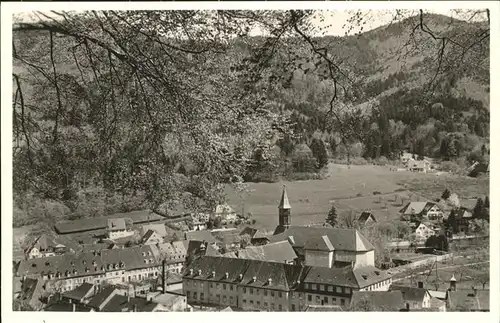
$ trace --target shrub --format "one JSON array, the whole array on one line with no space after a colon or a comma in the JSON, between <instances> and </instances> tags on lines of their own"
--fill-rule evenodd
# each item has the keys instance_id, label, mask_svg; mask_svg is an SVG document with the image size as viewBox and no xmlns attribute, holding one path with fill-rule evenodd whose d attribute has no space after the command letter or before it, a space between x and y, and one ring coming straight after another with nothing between
<instances>
[{"instance_id":1,"label":"shrub","mask_svg":"<svg viewBox=\"0 0 500 323\"><path fill-rule=\"evenodd\" d=\"M399 188L394 191L396 192L402 192L407 190L404 188Z\"/></svg>"},{"instance_id":2,"label":"shrub","mask_svg":"<svg viewBox=\"0 0 500 323\"><path fill-rule=\"evenodd\" d=\"M383 194L379 191L375 191L374 190L373 195L380 195Z\"/></svg>"},{"instance_id":3,"label":"shrub","mask_svg":"<svg viewBox=\"0 0 500 323\"><path fill-rule=\"evenodd\" d=\"M362 193L358 193L357 192L356 197L361 197L364 195Z\"/></svg>"}]
</instances>

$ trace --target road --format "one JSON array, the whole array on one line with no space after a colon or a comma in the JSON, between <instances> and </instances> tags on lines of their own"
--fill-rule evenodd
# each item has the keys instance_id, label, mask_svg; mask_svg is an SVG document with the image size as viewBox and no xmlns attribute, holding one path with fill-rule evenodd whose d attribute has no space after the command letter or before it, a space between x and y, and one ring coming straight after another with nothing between
<instances>
[{"instance_id":1,"label":"road","mask_svg":"<svg viewBox=\"0 0 500 323\"><path fill-rule=\"evenodd\" d=\"M491 261L481 261L483 262L479 262L467 264L458 265L446 266L442 266L438 268L440 269L446 269L459 267L466 266L471 266L481 264L489 263ZM420 275L424 274L429 270L427 269L417 273L412 273L414 274L410 275L404 277L393 279L393 283L394 282L400 281L404 279L409 278L414 275Z\"/></svg>"}]
</instances>

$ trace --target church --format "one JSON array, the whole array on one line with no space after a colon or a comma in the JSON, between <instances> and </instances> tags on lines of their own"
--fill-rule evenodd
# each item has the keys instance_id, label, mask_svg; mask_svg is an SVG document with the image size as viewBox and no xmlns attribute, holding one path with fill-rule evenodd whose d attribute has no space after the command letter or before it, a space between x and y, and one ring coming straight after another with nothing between
<instances>
[{"instance_id":1,"label":"church","mask_svg":"<svg viewBox=\"0 0 500 323\"><path fill-rule=\"evenodd\" d=\"M333 268L334 267L343 267L350 265L355 268L367 266L374 266L375 253L373 244L356 229L347 229L320 227L314 227L292 226L292 218L291 207L285 186L283 189L281 199L278 208L278 224L269 242L287 241L291 244L298 256L300 261L303 265Z\"/></svg>"}]
</instances>

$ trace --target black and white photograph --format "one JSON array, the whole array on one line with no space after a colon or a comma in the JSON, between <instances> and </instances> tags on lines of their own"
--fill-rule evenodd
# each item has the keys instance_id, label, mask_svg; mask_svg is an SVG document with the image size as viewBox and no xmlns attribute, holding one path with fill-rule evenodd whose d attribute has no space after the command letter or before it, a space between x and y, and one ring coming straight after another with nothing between
<instances>
[{"instance_id":1,"label":"black and white photograph","mask_svg":"<svg viewBox=\"0 0 500 323\"><path fill-rule=\"evenodd\" d=\"M167 5L116 3L111 7L81 6L72 2L15 7L2 14L2 82L2 288L8 298L2 297L2 312L148 312L493 312L498 313L498 218L490 215L490 203L496 203L490 189L490 141L495 131L489 112L495 96L491 55L498 36L499 7L497 2L445 3L435 8L427 2L396 2L381 8L372 2L350 2L347 6L323 0L323 6L276 2L274 6L205 4Z\"/></svg>"}]
</instances>

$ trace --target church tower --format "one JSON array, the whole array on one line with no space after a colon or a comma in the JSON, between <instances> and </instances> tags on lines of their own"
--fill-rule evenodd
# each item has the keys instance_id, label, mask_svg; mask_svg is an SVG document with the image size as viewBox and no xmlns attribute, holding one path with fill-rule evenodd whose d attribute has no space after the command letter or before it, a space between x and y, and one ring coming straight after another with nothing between
<instances>
[{"instance_id":1,"label":"church tower","mask_svg":"<svg viewBox=\"0 0 500 323\"><path fill-rule=\"evenodd\" d=\"M285 186L284 184L280 203L278 207L279 211L279 226L285 229L289 228L291 224L291 207L288 198Z\"/></svg>"}]
</instances>

